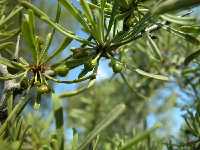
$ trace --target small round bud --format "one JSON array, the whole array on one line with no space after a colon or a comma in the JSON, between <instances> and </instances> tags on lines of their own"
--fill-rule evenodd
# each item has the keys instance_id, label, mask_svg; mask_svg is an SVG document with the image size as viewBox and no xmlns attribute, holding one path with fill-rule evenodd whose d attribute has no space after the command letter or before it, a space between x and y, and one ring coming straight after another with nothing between
<instances>
[{"instance_id":1,"label":"small round bud","mask_svg":"<svg viewBox=\"0 0 200 150\"><path fill-rule=\"evenodd\" d=\"M40 94L45 94L50 92L50 87L49 89L48 85L44 84L41 85L37 87L37 92Z\"/></svg>"},{"instance_id":2,"label":"small round bud","mask_svg":"<svg viewBox=\"0 0 200 150\"><path fill-rule=\"evenodd\" d=\"M88 71L92 71L96 65L97 64L97 60L95 59L92 60L85 64L85 67Z\"/></svg>"},{"instance_id":3,"label":"small round bud","mask_svg":"<svg viewBox=\"0 0 200 150\"><path fill-rule=\"evenodd\" d=\"M122 63L115 60L112 60L111 63L112 69L114 73L120 73L122 71L124 67Z\"/></svg>"},{"instance_id":4,"label":"small round bud","mask_svg":"<svg viewBox=\"0 0 200 150\"><path fill-rule=\"evenodd\" d=\"M57 75L63 77L67 75L69 71L69 68L65 65L60 65L58 66L54 69L54 70Z\"/></svg>"}]
</instances>

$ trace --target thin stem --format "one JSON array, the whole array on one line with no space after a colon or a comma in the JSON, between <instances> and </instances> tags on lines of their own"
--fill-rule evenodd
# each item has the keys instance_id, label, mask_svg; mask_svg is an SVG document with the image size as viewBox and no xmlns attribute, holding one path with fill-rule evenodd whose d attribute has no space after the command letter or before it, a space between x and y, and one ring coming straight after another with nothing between
<instances>
[{"instance_id":1,"label":"thin stem","mask_svg":"<svg viewBox=\"0 0 200 150\"><path fill-rule=\"evenodd\" d=\"M80 82L90 79L91 79L93 78L97 75L93 74L86 77L83 77L79 79L71 80L59 80L50 76L46 74L43 75L46 77L46 78L55 82L62 83L71 84Z\"/></svg>"},{"instance_id":2,"label":"thin stem","mask_svg":"<svg viewBox=\"0 0 200 150\"><path fill-rule=\"evenodd\" d=\"M59 95L60 98L62 98L74 96L83 92L87 90L92 87L95 83L96 79L92 79L92 81L91 79L86 87L82 87L73 91L69 92L65 92Z\"/></svg>"}]
</instances>

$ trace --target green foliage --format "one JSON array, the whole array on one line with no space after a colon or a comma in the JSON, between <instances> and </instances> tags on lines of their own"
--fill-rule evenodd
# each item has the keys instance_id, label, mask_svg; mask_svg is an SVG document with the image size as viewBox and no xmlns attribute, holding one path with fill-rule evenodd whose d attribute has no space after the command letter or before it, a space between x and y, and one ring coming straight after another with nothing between
<instances>
[{"instance_id":1,"label":"green foliage","mask_svg":"<svg viewBox=\"0 0 200 150\"><path fill-rule=\"evenodd\" d=\"M152 0L126 0L122 1L112 0L79 0L80 8L75 6L71 0L58 0L54 19L44 10L40 8L33 2L26 0L9 1L0 0L0 80L4 83L1 93L0 110L6 117L0 117L0 144L2 149L35 149L62 150L66 149L79 150L89 149L94 150L103 149L108 150L155 149L174 149L178 148L195 149L199 148L199 102L199 62L199 38L200 28L198 20L188 13L181 12L182 16L175 14L165 14L174 11L178 11L199 4L199 0L188 1L184 0L169 0L159 3ZM180 142L171 141L165 145L164 139L155 133L160 126L155 125L149 129L147 122L148 114L152 112L151 104L148 100L152 99L163 87L177 80L176 85L186 89L191 93L193 100L192 107L187 108L187 115L185 121L187 126ZM81 25L81 29L85 36L81 36L64 26L61 22L64 9ZM106 60L109 62L114 74L112 81L108 80L96 82L101 62ZM177 99L173 92L168 98L169 102L165 102L162 106L157 106L153 111L158 114L174 106ZM60 93L54 93L54 87L61 84L77 84L77 89ZM59 77L66 78L74 69L81 70L76 72L73 80L64 80ZM61 55L70 47L71 42L78 42L77 47L67 51L67 55ZM69 141L65 130L73 127L73 135ZM38 116L40 109L43 113L48 110L47 118ZM48 29L48 33L41 34L42 30L41 25L45 25ZM52 109L45 109L44 100L48 100L46 106L53 105ZM60 35L62 43L53 41ZM30 115L31 102L34 109ZM68 102L62 102L65 98Z\"/></svg>"}]
</instances>

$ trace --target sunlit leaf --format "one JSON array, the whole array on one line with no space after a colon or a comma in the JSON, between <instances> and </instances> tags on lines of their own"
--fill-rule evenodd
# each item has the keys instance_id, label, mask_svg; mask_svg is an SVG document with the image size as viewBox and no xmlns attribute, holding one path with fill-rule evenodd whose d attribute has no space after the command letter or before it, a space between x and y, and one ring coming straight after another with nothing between
<instances>
[{"instance_id":1,"label":"sunlit leaf","mask_svg":"<svg viewBox=\"0 0 200 150\"><path fill-rule=\"evenodd\" d=\"M196 18L194 17L183 17L167 14L163 15L162 14L161 18L172 23L175 23L181 25L195 25L193 24L197 23Z\"/></svg>"},{"instance_id":2,"label":"sunlit leaf","mask_svg":"<svg viewBox=\"0 0 200 150\"><path fill-rule=\"evenodd\" d=\"M199 39L191 35L178 30L166 25L163 25L163 27L161 27L171 33L173 33L173 34L186 40L186 41L196 45L199 45L200 43L200 41L198 40Z\"/></svg>"},{"instance_id":3,"label":"sunlit leaf","mask_svg":"<svg viewBox=\"0 0 200 150\"><path fill-rule=\"evenodd\" d=\"M163 59L161 54L160 51L160 50L152 38L148 35L147 34L147 38L149 42L150 46L154 53L156 57L157 58L161 60Z\"/></svg>"},{"instance_id":4,"label":"sunlit leaf","mask_svg":"<svg viewBox=\"0 0 200 150\"><path fill-rule=\"evenodd\" d=\"M181 26L180 29L182 32L193 34L197 34L197 36L200 32L200 26Z\"/></svg>"},{"instance_id":5,"label":"sunlit leaf","mask_svg":"<svg viewBox=\"0 0 200 150\"><path fill-rule=\"evenodd\" d=\"M24 39L29 47L30 51L31 50L33 58L34 58L34 61L38 60L37 59L37 51L36 40L35 25L33 12L30 9L28 14L24 14L24 17L22 25L22 32Z\"/></svg>"},{"instance_id":6,"label":"sunlit leaf","mask_svg":"<svg viewBox=\"0 0 200 150\"><path fill-rule=\"evenodd\" d=\"M157 75L146 72L140 69L136 69L135 71L140 74L144 76L156 79L165 81L169 81L170 80L169 77L168 77L161 75Z\"/></svg>"}]
</instances>

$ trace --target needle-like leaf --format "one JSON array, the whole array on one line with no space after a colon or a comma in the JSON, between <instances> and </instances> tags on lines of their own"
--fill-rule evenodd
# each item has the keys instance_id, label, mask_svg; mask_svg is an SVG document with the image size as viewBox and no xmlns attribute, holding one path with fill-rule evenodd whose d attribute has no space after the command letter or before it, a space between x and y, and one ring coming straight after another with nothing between
<instances>
[{"instance_id":1,"label":"needle-like leaf","mask_svg":"<svg viewBox=\"0 0 200 150\"><path fill-rule=\"evenodd\" d=\"M60 98L70 97L75 95L79 95L77 94L84 92L86 90L87 90L93 86L94 86L96 79L92 79L92 81L91 79L86 87L82 87L76 90L69 92L65 92L59 95Z\"/></svg>"},{"instance_id":2,"label":"needle-like leaf","mask_svg":"<svg viewBox=\"0 0 200 150\"><path fill-rule=\"evenodd\" d=\"M22 34L24 38L24 39L29 47L30 51L31 50L33 58L36 63L37 59L37 55L38 55L36 43L36 39L35 26L34 15L32 10L28 10L28 14L24 14L24 16L22 26Z\"/></svg>"},{"instance_id":3,"label":"needle-like leaf","mask_svg":"<svg viewBox=\"0 0 200 150\"><path fill-rule=\"evenodd\" d=\"M53 52L47 59L46 61L45 59L45 63L49 62L51 60L61 53L67 46L71 43L72 39L68 37L66 37L63 41L59 48L53 51Z\"/></svg>"},{"instance_id":4,"label":"needle-like leaf","mask_svg":"<svg viewBox=\"0 0 200 150\"><path fill-rule=\"evenodd\" d=\"M145 131L142 133L137 135L124 144L119 150L129 150L130 149L135 145L145 139L149 137L148 136L154 132L155 132L156 129L160 128L160 125L159 124L151 128L146 131Z\"/></svg>"},{"instance_id":5,"label":"needle-like leaf","mask_svg":"<svg viewBox=\"0 0 200 150\"><path fill-rule=\"evenodd\" d=\"M167 14L163 15L161 15L161 18L167 21L181 25L193 25L197 23L197 21L195 17L184 17L178 16Z\"/></svg>"},{"instance_id":6,"label":"needle-like leaf","mask_svg":"<svg viewBox=\"0 0 200 150\"><path fill-rule=\"evenodd\" d=\"M111 110L111 112L110 112L105 116L103 120L99 122L95 128L88 134L80 145L78 149L78 150L82 150L86 149L86 147L98 134L108 126L124 112L126 107L124 104L118 104L116 107Z\"/></svg>"},{"instance_id":7,"label":"needle-like leaf","mask_svg":"<svg viewBox=\"0 0 200 150\"><path fill-rule=\"evenodd\" d=\"M136 69L135 71L140 74L144 76L145 76L156 79L165 81L169 81L169 77L168 77L161 75L157 75L146 72L140 69Z\"/></svg>"},{"instance_id":8,"label":"needle-like leaf","mask_svg":"<svg viewBox=\"0 0 200 150\"><path fill-rule=\"evenodd\" d=\"M160 51L160 50L157 45L154 41L150 36L151 35L147 34L147 38L151 49L152 49L154 54L155 54L156 58L159 58L157 59L162 60L163 59L161 54Z\"/></svg>"},{"instance_id":9,"label":"needle-like leaf","mask_svg":"<svg viewBox=\"0 0 200 150\"><path fill-rule=\"evenodd\" d=\"M79 22L88 33L90 30L90 29L87 23L84 18L81 14L80 11L77 10L69 1L65 0L59 0L60 3L73 15L76 20L77 18L77 22L78 20Z\"/></svg>"}]
</instances>

